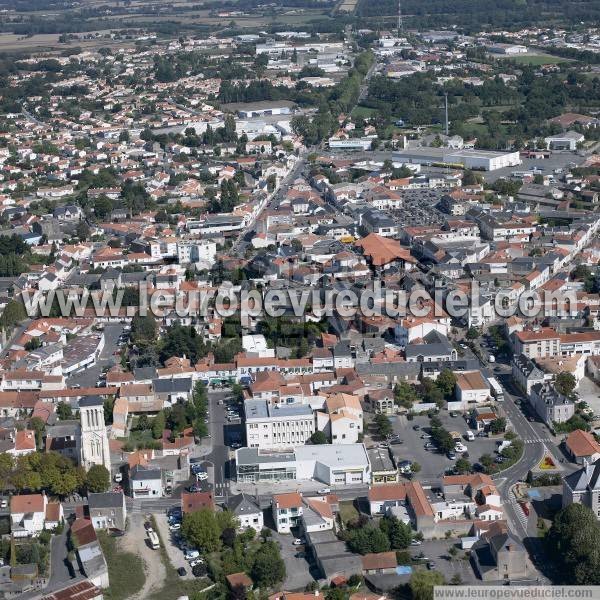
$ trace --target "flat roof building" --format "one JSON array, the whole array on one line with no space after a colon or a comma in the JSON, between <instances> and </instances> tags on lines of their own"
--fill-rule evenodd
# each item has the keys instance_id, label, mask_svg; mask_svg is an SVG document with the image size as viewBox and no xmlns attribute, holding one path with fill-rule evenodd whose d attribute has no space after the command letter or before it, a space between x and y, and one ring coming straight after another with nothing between
<instances>
[{"instance_id":1,"label":"flat roof building","mask_svg":"<svg viewBox=\"0 0 600 600\"><path fill-rule=\"evenodd\" d=\"M522 161L519 152L499 152L465 149L456 150L449 148L423 147L416 147L393 153L393 161L426 165L438 164L451 165L461 165L466 168L490 171L520 165Z\"/></svg>"},{"instance_id":2,"label":"flat roof building","mask_svg":"<svg viewBox=\"0 0 600 600\"><path fill-rule=\"evenodd\" d=\"M320 445L306 445L298 447L292 452L279 452L249 448L241 448L236 451L236 468L238 481L254 483L261 481L306 480L314 479L330 485L364 484L370 482L371 471L367 452L363 444L351 444L337 445L324 444Z\"/></svg>"}]
</instances>

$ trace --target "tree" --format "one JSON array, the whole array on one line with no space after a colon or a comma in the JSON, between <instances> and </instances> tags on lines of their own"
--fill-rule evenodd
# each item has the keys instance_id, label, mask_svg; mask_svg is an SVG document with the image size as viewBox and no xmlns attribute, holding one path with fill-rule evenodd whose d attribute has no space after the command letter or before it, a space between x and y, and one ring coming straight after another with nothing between
<instances>
[{"instance_id":1,"label":"tree","mask_svg":"<svg viewBox=\"0 0 600 600\"><path fill-rule=\"evenodd\" d=\"M321 431L315 431L311 436L309 439L310 443L315 445L328 443L328 441L326 435Z\"/></svg>"},{"instance_id":2,"label":"tree","mask_svg":"<svg viewBox=\"0 0 600 600\"><path fill-rule=\"evenodd\" d=\"M581 503L574 503L560 511L556 516L547 538L555 556L561 556L560 565L564 583L576 585L600 585L600 526L593 511Z\"/></svg>"},{"instance_id":3,"label":"tree","mask_svg":"<svg viewBox=\"0 0 600 600\"><path fill-rule=\"evenodd\" d=\"M29 426L35 433L36 439L36 445L39 450L42 446L42 439L43 433L45 429L45 424L43 420L39 417L34 417L30 419Z\"/></svg>"},{"instance_id":4,"label":"tree","mask_svg":"<svg viewBox=\"0 0 600 600\"><path fill-rule=\"evenodd\" d=\"M377 431L378 435L383 438L389 435L393 432L393 428L390 419L384 414L377 414L373 421Z\"/></svg>"},{"instance_id":5,"label":"tree","mask_svg":"<svg viewBox=\"0 0 600 600\"><path fill-rule=\"evenodd\" d=\"M445 582L444 577L438 571L430 571L421 570L413 572L410 581L410 587L413 600L432 600L434 586L439 585L443 585Z\"/></svg>"},{"instance_id":6,"label":"tree","mask_svg":"<svg viewBox=\"0 0 600 600\"><path fill-rule=\"evenodd\" d=\"M112 200L103 194L96 199L94 203L94 213L97 219L102 220L106 219L111 213L113 209L113 204Z\"/></svg>"},{"instance_id":7,"label":"tree","mask_svg":"<svg viewBox=\"0 0 600 600\"><path fill-rule=\"evenodd\" d=\"M421 470L421 465L417 462L412 462L411 467L411 472L414 476L414 474L418 474Z\"/></svg>"},{"instance_id":8,"label":"tree","mask_svg":"<svg viewBox=\"0 0 600 600\"><path fill-rule=\"evenodd\" d=\"M572 373L564 371L556 375L555 386L557 391L565 396L570 396L573 392L577 384L575 377Z\"/></svg>"},{"instance_id":9,"label":"tree","mask_svg":"<svg viewBox=\"0 0 600 600\"><path fill-rule=\"evenodd\" d=\"M56 410L57 415L60 420L67 420L73 417L72 409L70 405L63 401L58 403Z\"/></svg>"},{"instance_id":10,"label":"tree","mask_svg":"<svg viewBox=\"0 0 600 600\"><path fill-rule=\"evenodd\" d=\"M432 428L431 433L432 438L435 444L439 450L445 453L452 451L455 447L455 443L452 437L449 432L445 429L441 427Z\"/></svg>"},{"instance_id":11,"label":"tree","mask_svg":"<svg viewBox=\"0 0 600 600\"><path fill-rule=\"evenodd\" d=\"M131 338L133 343L153 342L156 338L157 332L157 326L155 318L151 315L144 316L136 315L132 318L131 331Z\"/></svg>"},{"instance_id":12,"label":"tree","mask_svg":"<svg viewBox=\"0 0 600 600\"><path fill-rule=\"evenodd\" d=\"M276 542L268 541L261 545L254 557L254 563L252 567L251 574L253 581L261 588L267 588L272 587L284 580L286 576L286 571L285 564L280 555L279 549Z\"/></svg>"},{"instance_id":13,"label":"tree","mask_svg":"<svg viewBox=\"0 0 600 600\"><path fill-rule=\"evenodd\" d=\"M506 419L503 417L499 417L490 422L490 430L494 435L504 432L506 428Z\"/></svg>"},{"instance_id":14,"label":"tree","mask_svg":"<svg viewBox=\"0 0 600 600\"><path fill-rule=\"evenodd\" d=\"M84 220L80 220L76 227L75 232L78 238L82 241L86 241L90 234L90 228Z\"/></svg>"},{"instance_id":15,"label":"tree","mask_svg":"<svg viewBox=\"0 0 600 600\"><path fill-rule=\"evenodd\" d=\"M5 328L10 329L28 317L24 304L21 302L13 299L7 303L0 317L0 328Z\"/></svg>"},{"instance_id":16,"label":"tree","mask_svg":"<svg viewBox=\"0 0 600 600\"><path fill-rule=\"evenodd\" d=\"M443 393L444 397L449 397L453 393L456 383L456 377L451 369L444 368L440 373L436 381L436 385L440 390Z\"/></svg>"},{"instance_id":17,"label":"tree","mask_svg":"<svg viewBox=\"0 0 600 600\"><path fill-rule=\"evenodd\" d=\"M464 458L460 458L455 462L455 467L456 471L460 474L470 473L472 469L472 466L470 462Z\"/></svg>"},{"instance_id":18,"label":"tree","mask_svg":"<svg viewBox=\"0 0 600 600\"><path fill-rule=\"evenodd\" d=\"M206 552L213 552L221 550L221 531L215 518L215 513L207 507L198 511L184 515L182 527L182 533L185 539L195 547Z\"/></svg>"},{"instance_id":19,"label":"tree","mask_svg":"<svg viewBox=\"0 0 600 600\"><path fill-rule=\"evenodd\" d=\"M466 337L471 340L478 338L480 334L479 330L475 327L470 327L466 333Z\"/></svg>"},{"instance_id":20,"label":"tree","mask_svg":"<svg viewBox=\"0 0 600 600\"><path fill-rule=\"evenodd\" d=\"M152 434L154 439L162 439L163 432L166 426L166 419L164 411L160 410L154 420L152 426Z\"/></svg>"},{"instance_id":21,"label":"tree","mask_svg":"<svg viewBox=\"0 0 600 600\"><path fill-rule=\"evenodd\" d=\"M369 525L364 527L360 527L351 531L348 537L347 542L350 550L359 554L365 554L383 552L390 550L390 542L387 536L381 529Z\"/></svg>"},{"instance_id":22,"label":"tree","mask_svg":"<svg viewBox=\"0 0 600 600\"><path fill-rule=\"evenodd\" d=\"M89 470L86 477L86 488L91 492L96 493L105 492L108 490L110 483L110 472L102 465L93 465Z\"/></svg>"},{"instance_id":23,"label":"tree","mask_svg":"<svg viewBox=\"0 0 600 600\"><path fill-rule=\"evenodd\" d=\"M412 531L410 526L404 523L395 517L384 517L380 522L380 528L386 535L389 541L391 549L394 550L405 549L410 545L412 538Z\"/></svg>"}]
</instances>

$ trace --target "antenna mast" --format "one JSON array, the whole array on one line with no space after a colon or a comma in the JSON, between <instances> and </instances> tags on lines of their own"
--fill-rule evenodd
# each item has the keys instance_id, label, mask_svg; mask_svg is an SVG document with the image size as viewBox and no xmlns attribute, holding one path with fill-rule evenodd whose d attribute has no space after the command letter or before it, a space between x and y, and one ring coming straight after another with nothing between
<instances>
[{"instance_id":1,"label":"antenna mast","mask_svg":"<svg viewBox=\"0 0 600 600\"><path fill-rule=\"evenodd\" d=\"M445 135L448 136L449 134L449 129L448 110L448 95L449 94L445 93Z\"/></svg>"},{"instance_id":2,"label":"antenna mast","mask_svg":"<svg viewBox=\"0 0 600 600\"><path fill-rule=\"evenodd\" d=\"M399 38L403 29L403 22L402 15L401 0L398 0L398 28L397 26L398 32L398 36Z\"/></svg>"}]
</instances>

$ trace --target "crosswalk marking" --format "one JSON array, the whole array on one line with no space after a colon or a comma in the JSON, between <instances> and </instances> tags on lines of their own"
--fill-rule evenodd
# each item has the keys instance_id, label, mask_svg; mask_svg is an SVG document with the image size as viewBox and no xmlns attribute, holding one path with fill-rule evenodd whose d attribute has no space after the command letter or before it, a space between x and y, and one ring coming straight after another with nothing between
<instances>
[{"instance_id":1,"label":"crosswalk marking","mask_svg":"<svg viewBox=\"0 0 600 600\"><path fill-rule=\"evenodd\" d=\"M550 438L538 438L534 439L525 439L522 441L526 444L547 443L552 443L555 441Z\"/></svg>"},{"instance_id":2,"label":"crosswalk marking","mask_svg":"<svg viewBox=\"0 0 600 600\"><path fill-rule=\"evenodd\" d=\"M518 502L514 494L514 490L511 490L510 497L510 503L513 511L519 520L525 531L527 531L528 521L528 517L525 513L523 508Z\"/></svg>"}]
</instances>

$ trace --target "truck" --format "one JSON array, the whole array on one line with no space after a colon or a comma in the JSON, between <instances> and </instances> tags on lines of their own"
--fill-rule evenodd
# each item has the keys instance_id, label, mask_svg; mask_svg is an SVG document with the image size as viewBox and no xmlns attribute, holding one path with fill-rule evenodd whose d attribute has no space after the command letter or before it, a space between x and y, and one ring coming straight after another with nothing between
<instances>
[{"instance_id":1,"label":"truck","mask_svg":"<svg viewBox=\"0 0 600 600\"><path fill-rule=\"evenodd\" d=\"M160 541L157 534L153 530L149 530L148 533L148 537L150 545L150 547L154 550L156 550L160 548Z\"/></svg>"}]
</instances>

